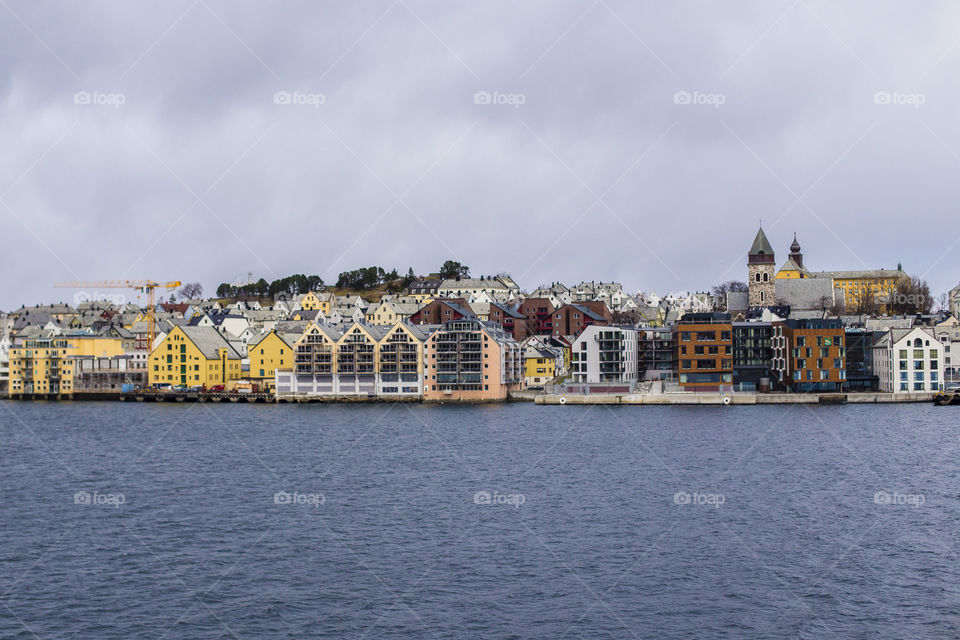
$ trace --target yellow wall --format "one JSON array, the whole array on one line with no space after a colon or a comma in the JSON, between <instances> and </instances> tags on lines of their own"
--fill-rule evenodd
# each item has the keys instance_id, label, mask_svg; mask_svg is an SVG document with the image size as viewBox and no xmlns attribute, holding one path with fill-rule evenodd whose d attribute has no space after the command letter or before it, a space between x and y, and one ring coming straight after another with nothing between
<instances>
[{"instance_id":1,"label":"yellow wall","mask_svg":"<svg viewBox=\"0 0 960 640\"><path fill-rule=\"evenodd\" d=\"M552 379L555 375L555 360L551 358L531 357L525 358L525 378L548 378Z\"/></svg>"},{"instance_id":2,"label":"yellow wall","mask_svg":"<svg viewBox=\"0 0 960 640\"><path fill-rule=\"evenodd\" d=\"M776 279L800 279L800 272L794 269L782 269L774 275Z\"/></svg>"},{"instance_id":3,"label":"yellow wall","mask_svg":"<svg viewBox=\"0 0 960 640\"><path fill-rule=\"evenodd\" d=\"M265 383L269 386L273 386L275 378L276 369L291 369L294 361L294 348L283 340L274 332L269 332L258 344L248 347L248 356L250 363L250 370L249 375L250 379Z\"/></svg>"},{"instance_id":4,"label":"yellow wall","mask_svg":"<svg viewBox=\"0 0 960 640\"><path fill-rule=\"evenodd\" d=\"M114 357L124 355L122 339L117 338L94 336L58 336L53 338L28 340L22 345L10 348L9 383L10 396L17 396L27 394L69 394L73 392L73 379L76 363L74 357L81 356Z\"/></svg>"},{"instance_id":5,"label":"yellow wall","mask_svg":"<svg viewBox=\"0 0 960 640\"><path fill-rule=\"evenodd\" d=\"M894 276L886 278L856 278L834 279L834 288L839 288L843 291L846 304L848 310L855 308L859 298L860 291L867 290L872 297L883 294L888 294L895 291L901 276ZM886 309L886 305L880 304L881 309Z\"/></svg>"},{"instance_id":6,"label":"yellow wall","mask_svg":"<svg viewBox=\"0 0 960 640\"><path fill-rule=\"evenodd\" d=\"M148 383L152 385L158 383L168 383L172 385L184 384L188 386L204 386L208 387L221 384L226 385L231 381L239 379L242 375L240 358L230 358L230 351L225 347L219 350L219 358L208 359L203 353L186 335L179 326L174 328L150 355L148 370Z\"/></svg>"},{"instance_id":7,"label":"yellow wall","mask_svg":"<svg viewBox=\"0 0 960 640\"><path fill-rule=\"evenodd\" d=\"M320 297L314 292L311 291L304 295L304 296L301 300L300 305L303 310L310 311L321 310L326 316L330 313L336 296L324 296L329 299L321 301Z\"/></svg>"}]
</instances>

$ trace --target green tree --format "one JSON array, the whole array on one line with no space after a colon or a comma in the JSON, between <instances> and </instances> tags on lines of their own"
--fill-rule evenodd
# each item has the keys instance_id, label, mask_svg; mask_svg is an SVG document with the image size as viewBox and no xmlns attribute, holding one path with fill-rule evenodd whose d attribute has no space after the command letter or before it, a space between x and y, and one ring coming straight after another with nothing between
<instances>
[{"instance_id":1,"label":"green tree","mask_svg":"<svg viewBox=\"0 0 960 640\"><path fill-rule=\"evenodd\" d=\"M455 278L459 277L464 278L469 277L470 270L468 266L463 265L459 262L451 260L447 260L440 269L439 274L444 278Z\"/></svg>"}]
</instances>

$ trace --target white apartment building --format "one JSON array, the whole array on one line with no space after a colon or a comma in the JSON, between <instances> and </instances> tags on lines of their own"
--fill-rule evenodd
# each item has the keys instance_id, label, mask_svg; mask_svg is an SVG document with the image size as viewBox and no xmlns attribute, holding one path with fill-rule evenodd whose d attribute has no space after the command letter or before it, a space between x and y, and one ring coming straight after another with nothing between
<instances>
[{"instance_id":1,"label":"white apartment building","mask_svg":"<svg viewBox=\"0 0 960 640\"><path fill-rule=\"evenodd\" d=\"M0 336L0 396L6 395L9 391L9 350L12 343L8 333L2 333Z\"/></svg>"},{"instance_id":2,"label":"white apartment building","mask_svg":"<svg viewBox=\"0 0 960 640\"><path fill-rule=\"evenodd\" d=\"M918 327L910 329L890 329L875 342L873 348L874 370L879 379L879 387L881 391L895 393L935 392L942 390L944 377L944 345L936 338L934 330L928 327Z\"/></svg>"},{"instance_id":3,"label":"white apartment building","mask_svg":"<svg viewBox=\"0 0 960 640\"><path fill-rule=\"evenodd\" d=\"M638 330L626 327L587 326L573 343L571 351L571 367L574 383L635 383L638 379Z\"/></svg>"},{"instance_id":4,"label":"white apartment building","mask_svg":"<svg viewBox=\"0 0 960 640\"><path fill-rule=\"evenodd\" d=\"M950 317L948 320L935 326L936 337L943 347L944 384L960 383L960 324L955 317Z\"/></svg>"}]
</instances>

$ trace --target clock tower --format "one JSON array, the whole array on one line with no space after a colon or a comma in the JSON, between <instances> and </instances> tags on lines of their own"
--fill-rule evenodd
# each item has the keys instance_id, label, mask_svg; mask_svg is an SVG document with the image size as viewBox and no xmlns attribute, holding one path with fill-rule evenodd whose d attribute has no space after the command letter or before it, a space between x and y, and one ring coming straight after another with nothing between
<instances>
[{"instance_id":1,"label":"clock tower","mask_svg":"<svg viewBox=\"0 0 960 640\"><path fill-rule=\"evenodd\" d=\"M775 257L774 252L761 226L758 231L748 254L748 303L750 307L762 307L775 305Z\"/></svg>"}]
</instances>

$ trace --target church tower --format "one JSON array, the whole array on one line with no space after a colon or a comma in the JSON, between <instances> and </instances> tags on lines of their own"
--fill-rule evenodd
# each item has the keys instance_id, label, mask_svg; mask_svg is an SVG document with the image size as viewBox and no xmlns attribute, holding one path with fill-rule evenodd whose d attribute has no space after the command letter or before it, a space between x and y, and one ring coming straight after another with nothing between
<instances>
[{"instance_id":1,"label":"church tower","mask_svg":"<svg viewBox=\"0 0 960 640\"><path fill-rule=\"evenodd\" d=\"M797 240L796 234L795 232L793 241L790 247L789 259L790 257L802 271L803 268L803 256L801 252L801 248ZM801 270L801 274L803 273Z\"/></svg>"},{"instance_id":2,"label":"church tower","mask_svg":"<svg viewBox=\"0 0 960 640\"><path fill-rule=\"evenodd\" d=\"M774 252L761 226L758 231L748 254L748 271L749 307L755 307L771 306L775 304L775 257Z\"/></svg>"}]
</instances>

